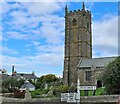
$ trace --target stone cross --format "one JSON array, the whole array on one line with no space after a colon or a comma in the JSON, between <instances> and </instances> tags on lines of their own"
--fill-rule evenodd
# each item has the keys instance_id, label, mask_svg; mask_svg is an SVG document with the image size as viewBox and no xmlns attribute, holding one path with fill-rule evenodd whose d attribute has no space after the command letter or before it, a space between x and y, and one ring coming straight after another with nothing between
<instances>
[{"instance_id":1,"label":"stone cross","mask_svg":"<svg viewBox=\"0 0 120 104\"><path fill-rule=\"evenodd\" d=\"M31 98L31 95L29 91L29 89L30 88L26 87L25 99L28 100L32 99Z\"/></svg>"}]
</instances>

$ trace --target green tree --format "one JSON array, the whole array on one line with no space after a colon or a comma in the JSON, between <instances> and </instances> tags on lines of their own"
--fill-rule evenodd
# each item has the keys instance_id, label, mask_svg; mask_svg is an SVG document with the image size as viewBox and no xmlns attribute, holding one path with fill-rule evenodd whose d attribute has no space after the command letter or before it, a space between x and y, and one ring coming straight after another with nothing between
<instances>
[{"instance_id":1,"label":"green tree","mask_svg":"<svg viewBox=\"0 0 120 104\"><path fill-rule=\"evenodd\" d=\"M25 80L22 79L18 80L14 78L10 78L8 79L3 82L2 83L3 90L5 90L5 89L9 91L10 92L14 92L16 88L20 88L21 86L22 85L23 85Z\"/></svg>"},{"instance_id":2,"label":"green tree","mask_svg":"<svg viewBox=\"0 0 120 104\"><path fill-rule=\"evenodd\" d=\"M46 83L50 86L52 83L59 82L59 78L57 77L53 74L46 74L48 75L44 75L39 78L38 79L35 85L36 85L36 88L44 88L45 83Z\"/></svg>"},{"instance_id":3,"label":"green tree","mask_svg":"<svg viewBox=\"0 0 120 104\"><path fill-rule=\"evenodd\" d=\"M106 66L105 70L102 75L102 80L105 87L106 92L109 94L115 94L120 93L120 56L118 57L113 61L111 62Z\"/></svg>"},{"instance_id":4,"label":"green tree","mask_svg":"<svg viewBox=\"0 0 120 104\"><path fill-rule=\"evenodd\" d=\"M17 80L18 79L11 78L6 80L5 80L2 85L3 87L4 88L9 90L9 92L14 92L14 91L17 86L18 88L20 84L19 83Z\"/></svg>"}]
</instances>

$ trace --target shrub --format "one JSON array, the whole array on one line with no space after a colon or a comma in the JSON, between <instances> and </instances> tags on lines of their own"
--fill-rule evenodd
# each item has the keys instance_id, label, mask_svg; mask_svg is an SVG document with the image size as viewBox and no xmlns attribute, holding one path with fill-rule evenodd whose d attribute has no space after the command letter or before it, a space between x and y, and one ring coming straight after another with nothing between
<instances>
[{"instance_id":1,"label":"shrub","mask_svg":"<svg viewBox=\"0 0 120 104\"><path fill-rule=\"evenodd\" d=\"M69 86L63 85L62 85L58 87L57 90L58 91L62 93L64 93L68 92L69 88Z\"/></svg>"}]
</instances>

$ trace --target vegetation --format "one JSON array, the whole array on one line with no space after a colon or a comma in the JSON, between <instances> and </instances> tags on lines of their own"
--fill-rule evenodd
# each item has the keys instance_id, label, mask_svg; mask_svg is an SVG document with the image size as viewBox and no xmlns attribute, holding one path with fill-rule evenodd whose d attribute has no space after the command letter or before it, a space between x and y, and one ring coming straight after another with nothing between
<instances>
[{"instance_id":1,"label":"vegetation","mask_svg":"<svg viewBox=\"0 0 120 104\"><path fill-rule=\"evenodd\" d=\"M14 93L15 89L20 87L24 82L23 78L22 80L21 78L18 82L18 80L14 78L12 78L5 80L2 84L2 91L3 93L8 92L12 93L13 91Z\"/></svg>"},{"instance_id":2,"label":"vegetation","mask_svg":"<svg viewBox=\"0 0 120 104\"><path fill-rule=\"evenodd\" d=\"M114 60L114 61L109 63L106 67L105 70L102 75L102 80L105 87L106 93L109 94L120 94L120 56L118 57Z\"/></svg>"},{"instance_id":3,"label":"vegetation","mask_svg":"<svg viewBox=\"0 0 120 104\"><path fill-rule=\"evenodd\" d=\"M57 92L66 93L68 92L69 88L69 86L63 85L59 86L58 86L55 91Z\"/></svg>"},{"instance_id":4,"label":"vegetation","mask_svg":"<svg viewBox=\"0 0 120 104\"><path fill-rule=\"evenodd\" d=\"M55 86L55 82L57 85L59 83L60 84L59 78L57 77L53 74L46 74L48 75L44 75L39 78L38 79L35 85L37 89L42 88L44 88L44 86L47 82L48 86Z\"/></svg>"},{"instance_id":5,"label":"vegetation","mask_svg":"<svg viewBox=\"0 0 120 104\"><path fill-rule=\"evenodd\" d=\"M95 96L104 95L105 91L105 88L101 87L102 88L97 88L96 91ZM88 92L88 96L93 96L93 91L91 90L89 91ZM83 96L84 96L84 91L82 91L84 90L80 91L80 95Z\"/></svg>"},{"instance_id":6,"label":"vegetation","mask_svg":"<svg viewBox=\"0 0 120 104\"><path fill-rule=\"evenodd\" d=\"M30 92L32 97L32 98L41 97L42 97L43 94L47 94L49 90L50 89L37 89L35 90Z\"/></svg>"}]
</instances>

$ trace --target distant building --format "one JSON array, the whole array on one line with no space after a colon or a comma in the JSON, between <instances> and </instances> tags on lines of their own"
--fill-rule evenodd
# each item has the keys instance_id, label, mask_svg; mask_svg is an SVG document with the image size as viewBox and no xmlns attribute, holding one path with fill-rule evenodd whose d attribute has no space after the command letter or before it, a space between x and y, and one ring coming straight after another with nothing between
<instances>
[{"instance_id":1,"label":"distant building","mask_svg":"<svg viewBox=\"0 0 120 104\"><path fill-rule=\"evenodd\" d=\"M17 73L15 74L11 77L16 78L19 80L22 79L27 80L31 80L35 82L36 82L38 77L36 75L32 74L21 73Z\"/></svg>"},{"instance_id":2,"label":"distant building","mask_svg":"<svg viewBox=\"0 0 120 104\"><path fill-rule=\"evenodd\" d=\"M34 70L31 74L25 73L18 73L14 70L14 66L12 66L12 76L13 78L17 78L18 80L22 79L27 80L31 80L35 82L36 82L38 77L35 75Z\"/></svg>"},{"instance_id":3,"label":"distant building","mask_svg":"<svg viewBox=\"0 0 120 104\"><path fill-rule=\"evenodd\" d=\"M28 81L24 81L26 82L21 86L19 90L26 90L27 86L31 92L32 91L35 90L35 86Z\"/></svg>"},{"instance_id":4,"label":"distant building","mask_svg":"<svg viewBox=\"0 0 120 104\"><path fill-rule=\"evenodd\" d=\"M14 70L14 66L12 66L12 75L7 75L9 74L5 73L0 74L0 81L4 81L10 78L14 78L18 80L22 79L27 80L31 80L35 82L36 82L38 78L35 74L34 71L30 74L31 73L18 73Z\"/></svg>"}]
</instances>

